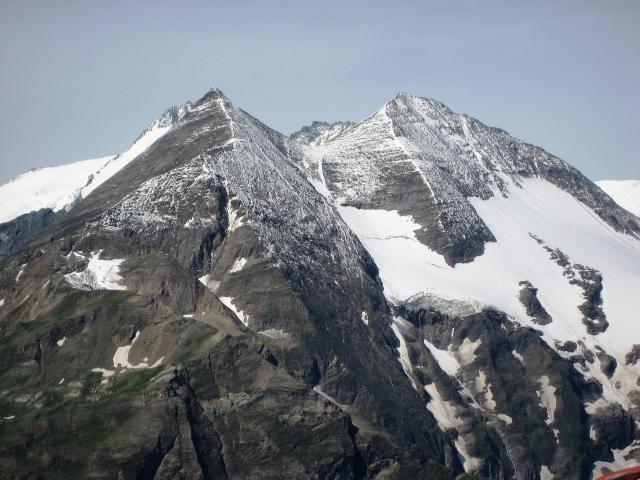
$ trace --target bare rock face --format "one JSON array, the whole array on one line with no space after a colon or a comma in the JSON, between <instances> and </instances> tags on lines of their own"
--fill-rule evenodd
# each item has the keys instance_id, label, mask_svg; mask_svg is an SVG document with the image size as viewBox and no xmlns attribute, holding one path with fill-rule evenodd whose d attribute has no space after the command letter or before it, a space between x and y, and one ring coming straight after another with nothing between
<instances>
[{"instance_id":1,"label":"bare rock face","mask_svg":"<svg viewBox=\"0 0 640 480\"><path fill-rule=\"evenodd\" d=\"M582 290L582 297L584 301L578 307L583 315L582 323L587 327L588 334L596 335L605 331L608 327L607 318L603 308L602 292L603 288L603 279L602 274L593 268L577 264L573 264L568 256L558 248L554 249L544 244L544 241L538 240L550 254L550 258L558 265L563 268L563 275L568 279L571 284L579 286Z\"/></svg>"},{"instance_id":2,"label":"bare rock face","mask_svg":"<svg viewBox=\"0 0 640 480\"><path fill-rule=\"evenodd\" d=\"M534 288L530 282L526 281L521 281L520 283L521 289L519 295L519 299L525 308L527 315L533 318L535 323L542 325L544 325L552 322L552 318L544 308L538 299L537 296L538 289Z\"/></svg>"},{"instance_id":3,"label":"bare rock face","mask_svg":"<svg viewBox=\"0 0 640 480\"><path fill-rule=\"evenodd\" d=\"M410 215L422 228L417 234L418 239L445 257L450 264L469 262L483 253L485 243L496 240L468 200L472 197L484 199L493 197L495 189L505 195L508 189L505 177L516 182L521 178L536 177L543 178L563 189L588 206L615 229L640 238L640 225L637 218L619 206L598 187L570 165L539 148L516 139L503 130L489 127L470 117L455 113L437 101L400 93L374 114L358 123L337 129L336 134L331 136L305 135L306 129L291 136L312 146L312 155L301 162L310 177L321 183L343 205L375 209L397 210L401 215Z\"/></svg>"},{"instance_id":4,"label":"bare rock face","mask_svg":"<svg viewBox=\"0 0 640 480\"><path fill-rule=\"evenodd\" d=\"M311 125L305 126L298 131L292 134L290 138L295 141L311 145L318 145L323 143L336 137L345 130L353 125L353 122L333 122L333 123L314 121Z\"/></svg>"},{"instance_id":5,"label":"bare rock face","mask_svg":"<svg viewBox=\"0 0 640 480\"><path fill-rule=\"evenodd\" d=\"M426 478L429 463L453 474L462 471L452 442L440 430L404 377L395 353L390 314L373 262L351 231L287 156L288 140L235 107L215 89L193 105L178 125L61 219L21 257L9 259L0 285L7 308L3 321L5 344L0 359L9 419L2 423L0 458L4 471L89 475L107 479L115 472L125 478L275 478L285 471L297 478L364 478L370 470ZM85 439L77 449L59 439L73 437ZM368 326L361 321L362 312L367 312ZM74 423L65 422L73 411ZM35 437L39 447L29 447Z\"/></svg>"},{"instance_id":6,"label":"bare rock face","mask_svg":"<svg viewBox=\"0 0 640 480\"><path fill-rule=\"evenodd\" d=\"M632 349L626 356L626 364L629 365L633 365L637 364L640 359L640 344L635 344Z\"/></svg>"},{"instance_id":7,"label":"bare rock face","mask_svg":"<svg viewBox=\"0 0 640 480\"><path fill-rule=\"evenodd\" d=\"M619 405L610 405L606 407L598 410L597 414L592 417L591 423L595 433L596 443L595 448L600 448L604 444L606 446L604 455L608 455L608 448L622 449L630 444L634 439L636 435L636 431L633 418Z\"/></svg>"},{"instance_id":8,"label":"bare rock face","mask_svg":"<svg viewBox=\"0 0 640 480\"><path fill-rule=\"evenodd\" d=\"M22 215L6 223L0 224L0 260L10 255L45 230L49 226L60 216L50 209L43 209Z\"/></svg>"},{"instance_id":9,"label":"bare rock face","mask_svg":"<svg viewBox=\"0 0 640 480\"><path fill-rule=\"evenodd\" d=\"M601 371L609 378L612 377L617 367L617 360L612 356L608 354L600 348L596 348L596 356L600 364Z\"/></svg>"},{"instance_id":10,"label":"bare rock face","mask_svg":"<svg viewBox=\"0 0 640 480\"><path fill-rule=\"evenodd\" d=\"M637 433L638 391L629 373L640 357L638 345L623 359L593 340L608 331L605 274L524 233L558 276L552 286L568 286L577 303L570 309L552 309L545 278L522 276L507 283L513 306L525 312L524 320L464 295L442 296L428 290L404 299L391 299L376 253L340 214L340 207L394 211L418 224L408 248L427 246L446 260L437 268L472 268L492 248L501 246L472 201L506 195L505 184L533 177L546 179L590 208L614 231L637 237L638 224L576 170L549 154L431 100L400 94L363 122L313 123L288 139L232 104L219 90L213 89L199 100L168 111L156 124L169 129L139 155L66 212L37 211L0 226L0 358L0 468L6 478L240 479L249 478L414 479L590 479L596 461L611 462L619 449L631 458ZM581 330L563 330L572 311ZM565 336L552 338L545 329L554 327Z\"/></svg>"}]
</instances>

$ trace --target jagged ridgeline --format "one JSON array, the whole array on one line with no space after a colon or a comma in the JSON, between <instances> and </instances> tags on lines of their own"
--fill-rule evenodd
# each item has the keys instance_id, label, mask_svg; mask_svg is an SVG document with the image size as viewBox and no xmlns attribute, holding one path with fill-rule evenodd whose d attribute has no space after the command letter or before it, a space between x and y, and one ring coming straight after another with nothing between
<instances>
[{"instance_id":1,"label":"jagged ridgeline","mask_svg":"<svg viewBox=\"0 0 640 480\"><path fill-rule=\"evenodd\" d=\"M0 437L0 468L6 478L146 478L477 479L583 479L640 461L638 429L640 418L640 219L624 209L578 171L555 156L430 100L401 94L362 122L315 123L286 138L235 106L215 88L198 101L170 109L120 155L29 172L0 186Z\"/></svg>"}]
</instances>

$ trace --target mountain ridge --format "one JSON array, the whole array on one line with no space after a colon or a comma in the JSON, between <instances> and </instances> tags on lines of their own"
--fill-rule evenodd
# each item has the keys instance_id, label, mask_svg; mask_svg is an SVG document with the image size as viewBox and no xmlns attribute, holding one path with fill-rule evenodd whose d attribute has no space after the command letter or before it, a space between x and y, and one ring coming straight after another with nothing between
<instances>
[{"instance_id":1,"label":"mountain ridge","mask_svg":"<svg viewBox=\"0 0 640 480\"><path fill-rule=\"evenodd\" d=\"M621 206L640 218L640 180L600 180L596 182L598 186L616 201Z\"/></svg>"},{"instance_id":2,"label":"mountain ridge","mask_svg":"<svg viewBox=\"0 0 640 480\"><path fill-rule=\"evenodd\" d=\"M636 328L633 315L640 262L640 243L635 236L636 221L567 163L435 102L400 93L379 111L356 124L319 124L300 142L276 132L236 106L216 88L188 106L167 131L78 202L0 262L0 309L3 347L0 351L0 398L8 414L0 424L0 463L9 473L44 472L51 466L61 475L76 471L107 479L115 472L125 478L274 478L286 471L296 478L589 478L592 473L638 460L638 352L627 332ZM86 433L96 433L75 450L59 440ZM79 421L71 425L63 420L71 411ZM26 438L36 438L35 448L26 447Z\"/></svg>"}]
</instances>

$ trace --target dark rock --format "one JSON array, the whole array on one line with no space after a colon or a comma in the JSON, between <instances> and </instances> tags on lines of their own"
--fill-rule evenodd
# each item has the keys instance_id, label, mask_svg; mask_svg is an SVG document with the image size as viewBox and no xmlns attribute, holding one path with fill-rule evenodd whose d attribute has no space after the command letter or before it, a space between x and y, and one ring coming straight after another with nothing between
<instances>
[{"instance_id":1,"label":"dark rock","mask_svg":"<svg viewBox=\"0 0 640 480\"><path fill-rule=\"evenodd\" d=\"M551 317L542 305L537 297L538 289L534 288L530 282L526 281L522 281L518 283L522 287L519 294L519 298L524 307L527 314L532 318L534 322L540 325L545 325L551 323L552 319Z\"/></svg>"},{"instance_id":2,"label":"dark rock","mask_svg":"<svg viewBox=\"0 0 640 480\"><path fill-rule=\"evenodd\" d=\"M56 213L52 210L48 208L24 214L6 223L0 224L0 260L7 257L33 239L51 225L63 213Z\"/></svg>"},{"instance_id":3,"label":"dark rock","mask_svg":"<svg viewBox=\"0 0 640 480\"><path fill-rule=\"evenodd\" d=\"M631 351L625 355L625 361L626 365L635 365L640 359L640 344L634 344Z\"/></svg>"},{"instance_id":4,"label":"dark rock","mask_svg":"<svg viewBox=\"0 0 640 480\"><path fill-rule=\"evenodd\" d=\"M576 342L572 341L568 341L558 346L559 350L571 353L576 351L577 347L577 346Z\"/></svg>"},{"instance_id":5,"label":"dark rock","mask_svg":"<svg viewBox=\"0 0 640 480\"><path fill-rule=\"evenodd\" d=\"M600 363L600 368L603 373L609 378L611 378L615 372L617 366L617 362L615 358L598 348L596 355Z\"/></svg>"},{"instance_id":6,"label":"dark rock","mask_svg":"<svg viewBox=\"0 0 640 480\"><path fill-rule=\"evenodd\" d=\"M591 415L590 422L596 432L597 442L603 450L605 456L608 456L608 451L612 449L622 449L629 445L634 439L636 434L636 429L634 419L618 404L610 404L605 407L598 409L595 414Z\"/></svg>"},{"instance_id":7,"label":"dark rock","mask_svg":"<svg viewBox=\"0 0 640 480\"><path fill-rule=\"evenodd\" d=\"M220 91L213 89L183 112L167 112L168 133L66 213L51 221L46 212L16 221L3 238L14 252L0 262L0 290L5 301L0 328L0 401L5 419L0 422L0 469L7 478L327 478L336 479L393 478L442 479L466 478L457 445L478 462L477 474L493 480L536 479L543 464L559 479L588 479L594 463L635 436L631 413L615 406L587 415L583 404L601 399L603 385L582 375L573 365L596 361L583 343L566 342L560 350L579 353L568 360L548 345L540 330L523 327L504 313L468 302L423 295L396 307L387 301L375 262L329 201L307 180L322 175L327 188L346 205L399 211L418 222L417 239L444 255L450 265L474 260L494 238L468 198L486 198L509 191L503 178L544 177L590 206L619 231L638 232L640 227L585 178L556 157L431 101L401 94L364 124L388 139L392 135L424 142L417 153L358 139L353 124L315 124L295 137L309 143L339 145L343 141L359 153L343 160L337 150L315 165L302 144L293 142L232 105ZM544 245L568 278L584 289L584 317L596 333L604 327L601 274ZM75 289L63 275L87 270L87 256L95 252L104 260L119 260L120 290L106 290L93 283ZM551 321L531 283L524 282L521 296L527 312L541 324ZM553 415L540 402L541 383L552 385L556 403ZM345 167L347 160L371 171L364 186ZM607 376L615 370L613 358L599 350L595 352ZM450 411L445 423L432 404L439 396ZM124 351L132 368L112 365ZM463 127L481 142L475 154ZM588 438L591 425L599 431L597 443ZM419 130L429 121L438 121L438 128ZM28 265L19 283L15 280L18 268Z\"/></svg>"}]
</instances>

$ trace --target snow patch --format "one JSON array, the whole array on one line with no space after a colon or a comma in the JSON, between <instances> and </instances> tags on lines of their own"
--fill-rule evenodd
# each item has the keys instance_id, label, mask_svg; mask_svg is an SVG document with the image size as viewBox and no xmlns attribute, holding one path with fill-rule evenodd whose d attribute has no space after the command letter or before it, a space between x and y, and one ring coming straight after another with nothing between
<instances>
[{"instance_id":1,"label":"snow patch","mask_svg":"<svg viewBox=\"0 0 640 480\"><path fill-rule=\"evenodd\" d=\"M29 265L26 263L21 265L19 270L15 278L15 282L19 282L19 281L23 274L27 265Z\"/></svg>"},{"instance_id":2,"label":"snow patch","mask_svg":"<svg viewBox=\"0 0 640 480\"><path fill-rule=\"evenodd\" d=\"M237 258L229 271L231 273L235 273L241 271L244 267L248 259L244 258Z\"/></svg>"},{"instance_id":3,"label":"snow patch","mask_svg":"<svg viewBox=\"0 0 640 480\"><path fill-rule=\"evenodd\" d=\"M497 414L497 417L508 425L512 424L513 421L511 417L505 414Z\"/></svg>"},{"instance_id":4,"label":"snow patch","mask_svg":"<svg viewBox=\"0 0 640 480\"><path fill-rule=\"evenodd\" d=\"M56 342L56 343L58 347L62 347L66 341L67 339L67 337L65 335L63 338L57 341Z\"/></svg>"},{"instance_id":5,"label":"snow patch","mask_svg":"<svg viewBox=\"0 0 640 480\"><path fill-rule=\"evenodd\" d=\"M541 468L540 473L540 480L553 480L554 476L550 471L547 466L543 465Z\"/></svg>"},{"instance_id":6,"label":"snow patch","mask_svg":"<svg viewBox=\"0 0 640 480\"><path fill-rule=\"evenodd\" d=\"M449 402L443 399L437 389L435 383L428 384L424 388L430 396L431 398L427 406L427 408L435 418L440 429L444 431L450 428L459 428L464 423L455 415L455 407Z\"/></svg>"},{"instance_id":7,"label":"snow patch","mask_svg":"<svg viewBox=\"0 0 640 480\"><path fill-rule=\"evenodd\" d=\"M481 343L480 337L473 342L470 341L466 336L458 349L458 354L460 359L460 363L464 366L468 365L474 361L476 357L475 352Z\"/></svg>"},{"instance_id":8,"label":"snow patch","mask_svg":"<svg viewBox=\"0 0 640 480\"><path fill-rule=\"evenodd\" d=\"M462 464L464 469L466 473L471 473L479 468L481 464L481 460L477 458L471 456L467 451L467 446L463 436L459 434L454 443L455 447L458 452L459 459Z\"/></svg>"},{"instance_id":9,"label":"snow patch","mask_svg":"<svg viewBox=\"0 0 640 480\"><path fill-rule=\"evenodd\" d=\"M602 396L594 402L585 402L585 411L590 415L596 413L597 410L609 404L619 404L628 409L630 405L628 397L629 392L637 390L636 378L640 377L640 364L633 365L629 365L618 363L614 376L610 380L603 372L600 364L600 360L596 357L593 363L587 362L583 364L575 363L574 366L586 379L595 379L602 385L603 389Z\"/></svg>"},{"instance_id":10,"label":"snow patch","mask_svg":"<svg viewBox=\"0 0 640 480\"><path fill-rule=\"evenodd\" d=\"M556 399L555 394L556 388L550 384L549 378L546 374L539 378L538 382L541 388L537 393L541 401L541 404L547 412L547 416L546 423L549 425L554 422L556 405Z\"/></svg>"},{"instance_id":11,"label":"snow patch","mask_svg":"<svg viewBox=\"0 0 640 480\"><path fill-rule=\"evenodd\" d=\"M303 162L307 173L311 173L307 177L308 180L315 189L319 193L324 197L330 200L331 198L331 193L327 187L324 175L323 168L324 159L322 154L315 149L308 145L303 145L302 147L305 153L303 157ZM313 165L313 169L309 168Z\"/></svg>"},{"instance_id":12,"label":"snow patch","mask_svg":"<svg viewBox=\"0 0 640 480\"><path fill-rule=\"evenodd\" d=\"M115 352L113 358L113 364L115 368L121 367L127 369L137 369L154 368L160 365L164 359L164 357L160 357L153 365L148 365L148 362L143 362L136 365L131 364L128 359L130 350L140 335L140 331L137 331L133 339L131 344L122 347L118 347Z\"/></svg>"},{"instance_id":13,"label":"snow patch","mask_svg":"<svg viewBox=\"0 0 640 480\"><path fill-rule=\"evenodd\" d=\"M276 339L282 339L289 338L290 334L280 329L266 329L268 330L263 330L258 332L258 333L271 338Z\"/></svg>"},{"instance_id":14,"label":"snow patch","mask_svg":"<svg viewBox=\"0 0 640 480\"><path fill-rule=\"evenodd\" d=\"M238 309L233 303L234 300L233 297L227 296L220 296L219 298L222 303L234 313L244 326L248 326L249 320L249 316L245 314L242 310Z\"/></svg>"},{"instance_id":15,"label":"snow patch","mask_svg":"<svg viewBox=\"0 0 640 480\"><path fill-rule=\"evenodd\" d=\"M405 322L406 321L399 317L394 317L392 322L391 327L400 344L397 350L399 354L399 360L405 374L409 378L414 389L419 390L413 376L413 371L406 342L401 331L401 328L406 328Z\"/></svg>"},{"instance_id":16,"label":"snow patch","mask_svg":"<svg viewBox=\"0 0 640 480\"><path fill-rule=\"evenodd\" d=\"M100 258L102 250L91 254L88 264L84 270L80 272L74 272L64 275L67 282L75 288L82 290L127 290L126 286L121 284L123 279L120 275L120 267L125 259L120 259L104 260Z\"/></svg>"},{"instance_id":17,"label":"snow patch","mask_svg":"<svg viewBox=\"0 0 640 480\"><path fill-rule=\"evenodd\" d=\"M101 368L94 368L90 371L95 373L99 373L103 376L102 377L101 383L103 384L107 383L109 378L113 376L115 373L115 371Z\"/></svg>"},{"instance_id":18,"label":"snow patch","mask_svg":"<svg viewBox=\"0 0 640 480\"><path fill-rule=\"evenodd\" d=\"M474 384L476 393L484 395L484 399L483 406L487 409L493 411L496 406L491 389L491 385L486 383L486 375L484 371L480 370L477 377L476 376Z\"/></svg>"},{"instance_id":19,"label":"snow patch","mask_svg":"<svg viewBox=\"0 0 640 480\"><path fill-rule=\"evenodd\" d=\"M233 208L229 203L227 209L228 223L229 221L228 232L232 232L244 224L243 220L243 216L239 215L238 209Z\"/></svg>"},{"instance_id":20,"label":"snow patch","mask_svg":"<svg viewBox=\"0 0 640 480\"><path fill-rule=\"evenodd\" d=\"M455 356L455 353L451 349L451 345L445 350L439 349L432 344L428 340L424 339L424 343L439 365L449 376L455 377L461 366Z\"/></svg>"},{"instance_id":21,"label":"snow patch","mask_svg":"<svg viewBox=\"0 0 640 480\"><path fill-rule=\"evenodd\" d=\"M491 383L487 384L486 394L485 405L489 410L494 411L496 406L496 402L494 401L493 392L492 394Z\"/></svg>"},{"instance_id":22,"label":"snow patch","mask_svg":"<svg viewBox=\"0 0 640 480\"><path fill-rule=\"evenodd\" d=\"M319 385L317 385L313 387L313 391L317 393L323 398L339 408L341 410L345 412L348 412L349 410L348 406L340 403L334 398L326 393L321 389Z\"/></svg>"},{"instance_id":23,"label":"snow patch","mask_svg":"<svg viewBox=\"0 0 640 480\"><path fill-rule=\"evenodd\" d=\"M515 350L512 351L513 356L517 359L522 363L524 364L524 359L522 355L520 354Z\"/></svg>"},{"instance_id":24,"label":"snow patch","mask_svg":"<svg viewBox=\"0 0 640 480\"><path fill-rule=\"evenodd\" d=\"M215 218L200 218L196 219L192 216L184 225L184 228L189 229L193 229L201 227L209 227L214 224Z\"/></svg>"},{"instance_id":25,"label":"snow patch","mask_svg":"<svg viewBox=\"0 0 640 480\"><path fill-rule=\"evenodd\" d=\"M198 281L202 284L208 289L215 293L216 293L220 285L220 282L218 281L213 280L210 274L207 274L203 276L198 278Z\"/></svg>"},{"instance_id":26,"label":"snow patch","mask_svg":"<svg viewBox=\"0 0 640 480\"><path fill-rule=\"evenodd\" d=\"M416 285L425 286L425 278L420 276L431 266L438 268L446 268L444 258L427 248L416 239L414 232L422 227L414 222L411 216L402 216L396 211L358 209L354 207L337 205L337 209L347 224L356 234L373 257L380 270L386 296L395 303L397 303L429 288L415 288ZM414 262L418 262L423 268L410 267Z\"/></svg>"},{"instance_id":27,"label":"snow patch","mask_svg":"<svg viewBox=\"0 0 640 480\"><path fill-rule=\"evenodd\" d=\"M366 325L370 324L369 323L369 321L367 313L364 311L362 311L361 316L361 321Z\"/></svg>"}]
</instances>

